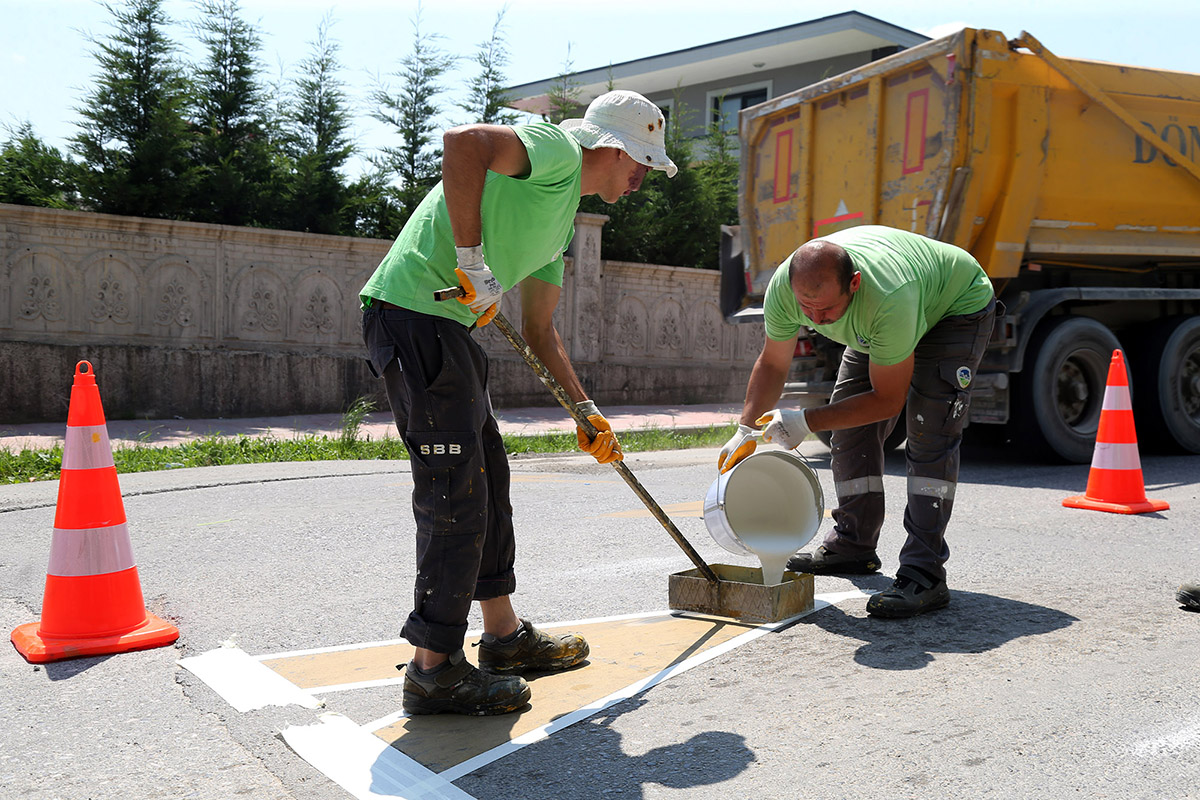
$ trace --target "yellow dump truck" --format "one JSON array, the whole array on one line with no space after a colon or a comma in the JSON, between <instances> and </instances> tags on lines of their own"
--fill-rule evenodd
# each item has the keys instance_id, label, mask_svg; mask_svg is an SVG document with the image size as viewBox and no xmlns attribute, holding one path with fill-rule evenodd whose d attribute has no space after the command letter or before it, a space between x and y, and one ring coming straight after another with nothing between
<instances>
[{"instance_id":1,"label":"yellow dump truck","mask_svg":"<svg viewBox=\"0 0 1200 800\"><path fill-rule=\"evenodd\" d=\"M1139 443L1200 453L1200 75L1058 58L1027 33L1011 41L997 31L965 29L740 112L740 224L723 248L722 310L731 322L761 318L761 298L772 271L805 240L859 224L885 224L950 242L971 252L985 269L1006 309L974 387L970 423L1006 424L1014 438L1052 458L1085 464L1092 455L1112 351L1120 346L1130 367ZM828 396L840 347L802 336L788 390L792 395Z\"/></svg>"}]
</instances>

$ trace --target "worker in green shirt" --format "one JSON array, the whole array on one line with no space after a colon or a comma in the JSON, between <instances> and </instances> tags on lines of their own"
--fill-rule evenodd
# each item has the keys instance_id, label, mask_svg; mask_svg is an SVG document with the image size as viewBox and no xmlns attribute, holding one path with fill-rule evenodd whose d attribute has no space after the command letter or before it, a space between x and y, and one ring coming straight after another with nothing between
<instances>
[{"instance_id":1,"label":"worker in green shirt","mask_svg":"<svg viewBox=\"0 0 1200 800\"><path fill-rule=\"evenodd\" d=\"M484 715L511 712L523 707L532 695L522 673L570 668L586 660L590 647L578 634L550 636L517 616L509 599L515 588L515 552L507 459L487 390L488 358L471 333L492 321L504 291L520 286L522 335L598 432L594 439L579 431L579 446L604 464L623 457L610 425L583 390L552 321L564 278L563 254L572 238L580 197L596 193L609 204L638 190L649 169L677 171L665 151L663 114L654 104L635 92L613 91L594 99L582 119L517 126L467 125L446 131L441 180L422 201L362 291L363 334L372 371L382 378L396 424L412 460L417 566L414 607L400 632L417 650L406 668L402 707L410 714L453 713ZM484 630L478 651L481 670L466 660L463 645L471 601L480 602ZM435 302L434 291L458 285L467 293L457 301Z\"/></svg>"},{"instance_id":2,"label":"worker in green shirt","mask_svg":"<svg viewBox=\"0 0 1200 800\"><path fill-rule=\"evenodd\" d=\"M831 431L831 464L838 502L833 528L815 552L796 554L787 564L792 571L822 574L866 574L881 568L876 548L884 520L883 443L897 423L901 409L906 409L908 500L903 523L907 534L894 584L868 601L869 614L886 617L906 617L943 607L950 602L944 565L950 555L944 536L956 492L960 443L970 401L970 388L993 328L997 305L989 278L974 258L960 248L915 234L881 226L858 226L804 243L775 271L764 298L765 343L750 376L739 429L718 455L718 469L726 472L755 450L759 424L762 439L794 449L813 431ZM806 409L777 408L802 325L846 346L829 404Z\"/></svg>"}]
</instances>

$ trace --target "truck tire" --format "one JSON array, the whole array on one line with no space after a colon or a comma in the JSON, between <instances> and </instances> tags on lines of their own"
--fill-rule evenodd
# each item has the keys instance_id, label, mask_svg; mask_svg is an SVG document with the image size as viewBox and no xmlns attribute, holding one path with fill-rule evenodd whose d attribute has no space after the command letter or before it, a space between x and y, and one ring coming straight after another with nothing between
<instances>
[{"instance_id":1,"label":"truck tire","mask_svg":"<svg viewBox=\"0 0 1200 800\"><path fill-rule=\"evenodd\" d=\"M1120 345L1114 334L1103 324L1087 317L1067 316L1044 322L1035 332L1027 348L1019 382L1014 420L1019 439L1036 455L1047 460L1089 464L1092 458L1112 354Z\"/></svg>"},{"instance_id":2,"label":"truck tire","mask_svg":"<svg viewBox=\"0 0 1200 800\"><path fill-rule=\"evenodd\" d=\"M1148 336L1131 351L1129 364L1134 391L1134 412L1139 442L1158 451L1200 453L1200 317L1173 317L1158 322Z\"/></svg>"}]
</instances>

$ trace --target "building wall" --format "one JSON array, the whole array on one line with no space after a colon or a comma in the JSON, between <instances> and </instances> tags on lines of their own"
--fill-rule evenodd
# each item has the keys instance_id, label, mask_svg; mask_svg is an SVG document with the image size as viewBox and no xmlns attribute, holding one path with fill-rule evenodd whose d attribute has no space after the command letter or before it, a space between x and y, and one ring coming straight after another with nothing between
<instances>
[{"instance_id":1,"label":"building wall","mask_svg":"<svg viewBox=\"0 0 1200 800\"><path fill-rule=\"evenodd\" d=\"M391 244L386 241L0 205L0 422L65 420L76 361L91 361L109 418L229 417L341 411L362 394L382 400L381 389L362 360L357 293ZM600 404L668 404L739 401L762 338L761 325L727 325L717 311L718 275L716 271L606 262L600 258L600 231L607 217L581 214L555 322L585 387ZM554 404L552 397L492 325L477 333L492 361L491 393L497 408ZM515 323L520 318L519 292L509 292L502 301L502 312Z\"/></svg>"}]
</instances>

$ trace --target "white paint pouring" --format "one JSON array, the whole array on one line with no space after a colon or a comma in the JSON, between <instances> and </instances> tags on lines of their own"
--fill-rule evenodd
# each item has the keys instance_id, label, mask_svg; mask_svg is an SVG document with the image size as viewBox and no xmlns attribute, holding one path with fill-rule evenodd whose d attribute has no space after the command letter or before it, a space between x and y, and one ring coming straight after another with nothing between
<instances>
[{"instance_id":1,"label":"white paint pouring","mask_svg":"<svg viewBox=\"0 0 1200 800\"><path fill-rule=\"evenodd\" d=\"M716 479L710 487L705 499L704 518L710 534L719 545L738 555L756 555L762 564L764 586L781 583L786 563L790 555L810 541L817 532L824 513L823 493L816 475L800 457L790 451L769 450L756 452Z\"/></svg>"}]
</instances>

